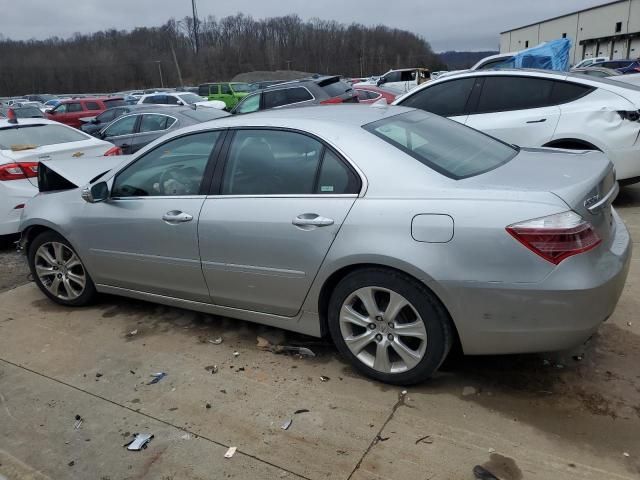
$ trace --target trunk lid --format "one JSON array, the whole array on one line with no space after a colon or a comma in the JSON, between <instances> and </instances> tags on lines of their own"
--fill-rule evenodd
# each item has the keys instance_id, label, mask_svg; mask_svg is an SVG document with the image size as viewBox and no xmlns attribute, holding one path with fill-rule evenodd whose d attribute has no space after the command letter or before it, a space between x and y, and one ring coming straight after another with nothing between
<instances>
[{"instance_id":1,"label":"trunk lid","mask_svg":"<svg viewBox=\"0 0 640 480\"><path fill-rule=\"evenodd\" d=\"M51 160L41 162L41 167L39 171L40 187L40 191L60 190L60 189L80 187L88 183L94 178L109 171L130 160L131 156L124 155L122 156L98 157L88 158L81 161L74 159Z\"/></svg>"},{"instance_id":2,"label":"trunk lid","mask_svg":"<svg viewBox=\"0 0 640 480\"><path fill-rule=\"evenodd\" d=\"M464 181L481 185L485 188L504 190L551 192L565 202L569 207L591 223L603 241L610 237L611 229L611 205L618 192L614 166L603 153L594 151L578 151L544 148L524 148L510 161L501 167Z\"/></svg>"},{"instance_id":3,"label":"trunk lid","mask_svg":"<svg viewBox=\"0 0 640 480\"><path fill-rule=\"evenodd\" d=\"M80 164L86 161L87 157L96 157L109 158L103 157L104 153L113 146L106 142L99 142L95 139L90 139L83 141L42 146L30 149L16 151L10 150L3 150L2 155L17 163L22 162L36 162L66 160L71 160ZM34 186L38 187L37 178L29 178L29 180Z\"/></svg>"}]
</instances>

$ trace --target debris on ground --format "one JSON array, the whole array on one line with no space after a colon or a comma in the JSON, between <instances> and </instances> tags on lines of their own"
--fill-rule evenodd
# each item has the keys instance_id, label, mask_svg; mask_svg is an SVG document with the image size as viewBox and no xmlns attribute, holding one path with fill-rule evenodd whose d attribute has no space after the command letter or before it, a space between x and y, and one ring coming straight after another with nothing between
<instances>
[{"instance_id":1,"label":"debris on ground","mask_svg":"<svg viewBox=\"0 0 640 480\"><path fill-rule=\"evenodd\" d=\"M165 377L168 375L164 372L157 372L159 373L151 374L151 377L153 377L153 378L147 385L155 384L159 382Z\"/></svg>"},{"instance_id":2,"label":"debris on ground","mask_svg":"<svg viewBox=\"0 0 640 480\"><path fill-rule=\"evenodd\" d=\"M98 372L98 373L95 374L95 377L98 378L102 377L103 375L103 374Z\"/></svg>"},{"instance_id":3,"label":"debris on ground","mask_svg":"<svg viewBox=\"0 0 640 480\"><path fill-rule=\"evenodd\" d=\"M623 456L628 457L630 457L630 454L627 452L623 452Z\"/></svg>"},{"instance_id":4,"label":"debris on ground","mask_svg":"<svg viewBox=\"0 0 640 480\"><path fill-rule=\"evenodd\" d=\"M241 372L245 371L245 368L244 367L240 367L235 371L237 372Z\"/></svg>"},{"instance_id":5,"label":"debris on ground","mask_svg":"<svg viewBox=\"0 0 640 480\"><path fill-rule=\"evenodd\" d=\"M383 442L387 441L390 437L382 437L379 433L375 438L374 443Z\"/></svg>"},{"instance_id":6,"label":"debris on ground","mask_svg":"<svg viewBox=\"0 0 640 480\"><path fill-rule=\"evenodd\" d=\"M282 424L281 429L284 430L288 430L292 424L293 420L292 419L288 419Z\"/></svg>"},{"instance_id":7,"label":"debris on ground","mask_svg":"<svg viewBox=\"0 0 640 480\"><path fill-rule=\"evenodd\" d=\"M130 338L137 335L138 333L138 329L136 329L129 332L125 335L125 337Z\"/></svg>"},{"instance_id":8,"label":"debris on ground","mask_svg":"<svg viewBox=\"0 0 640 480\"><path fill-rule=\"evenodd\" d=\"M305 347L285 345L274 345L268 340L263 337L259 336L257 338L257 348L261 350L268 351L278 354L283 353L291 353L299 355L302 357L316 357L315 353L310 349Z\"/></svg>"},{"instance_id":9,"label":"debris on ground","mask_svg":"<svg viewBox=\"0 0 640 480\"><path fill-rule=\"evenodd\" d=\"M214 374L218 372L218 366L216 365L205 366L205 370L208 371L212 374Z\"/></svg>"},{"instance_id":10,"label":"debris on ground","mask_svg":"<svg viewBox=\"0 0 640 480\"><path fill-rule=\"evenodd\" d=\"M632 322L628 321L630 322L627 322L627 326L630 326L628 327L632 326Z\"/></svg>"},{"instance_id":11,"label":"debris on ground","mask_svg":"<svg viewBox=\"0 0 640 480\"><path fill-rule=\"evenodd\" d=\"M79 415L76 415L75 418L74 429L79 429L83 422L83 418Z\"/></svg>"},{"instance_id":12,"label":"debris on ground","mask_svg":"<svg viewBox=\"0 0 640 480\"><path fill-rule=\"evenodd\" d=\"M205 408L207 409L211 409L212 407L213 406L209 403L206 403Z\"/></svg>"},{"instance_id":13,"label":"debris on ground","mask_svg":"<svg viewBox=\"0 0 640 480\"><path fill-rule=\"evenodd\" d=\"M581 355L575 355L577 356L573 356L574 361L577 361L578 362L583 360L583 356Z\"/></svg>"},{"instance_id":14,"label":"debris on ground","mask_svg":"<svg viewBox=\"0 0 640 480\"><path fill-rule=\"evenodd\" d=\"M320 376L319 378L321 382L328 382L330 379L330 377L326 376Z\"/></svg>"},{"instance_id":15,"label":"debris on ground","mask_svg":"<svg viewBox=\"0 0 640 480\"><path fill-rule=\"evenodd\" d=\"M431 435L427 435L425 436L420 438L415 441L415 443L416 445L420 443L431 444L433 443L433 438L432 440Z\"/></svg>"},{"instance_id":16,"label":"debris on ground","mask_svg":"<svg viewBox=\"0 0 640 480\"><path fill-rule=\"evenodd\" d=\"M237 351L234 351L233 354L234 357L237 357L241 354Z\"/></svg>"},{"instance_id":17,"label":"debris on ground","mask_svg":"<svg viewBox=\"0 0 640 480\"><path fill-rule=\"evenodd\" d=\"M180 438L184 440L191 440L192 437L190 433L186 433L184 434L180 437Z\"/></svg>"},{"instance_id":18,"label":"debris on ground","mask_svg":"<svg viewBox=\"0 0 640 480\"><path fill-rule=\"evenodd\" d=\"M311 411L307 409L299 409L294 412L295 415L304 413L308 413Z\"/></svg>"},{"instance_id":19,"label":"debris on ground","mask_svg":"<svg viewBox=\"0 0 640 480\"><path fill-rule=\"evenodd\" d=\"M476 395L477 393L477 389L471 386L465 386L462 391L462 396L467 396Z\"/></svg>"},{"instance_id":20,"label":"debris on ground","mask_svg":"<svg viewBox=\"0 0 640 480\"><path fill-rule=\"evenodd\" d=\"M209 338L208 343L216 345L221 345L219 344L223 343L223 339L222 337L218 337L218 338L212 340L210 339Z\"/></svg>"},{"instance_id":21,"label":"debris on ground","mask_svg":"<svg viewBox=\"0 0 640 480\"><path fill-rule=\"evenodd\" d=\"M473 468L473 472L474 476L477 480L498 480L500 479L490 472L485 468L479 465L478 465Z\"/></svg>"},{"instance_id":22,"label":"debris on ground","mask_svg":"<svg viewBox=\"0 0 640 480\"><path fill-rule=\"evenodd\" d=\"M75 465L75 461L71 461L68 463L68 467L69 466L71 467Z\"/></svg>"},{"instance_id":23,"label":"debris on ground","mask_svg":"<svg viewBox=\"0 0 640 480\"><path fill-rule=\"evenodd\" d=\"M132 370L129 370L129 372L133 375L135 375L136 372Z\"/></svg>"},{"instance_id":24,"label":"debris on ground","mask_svg":"<svg viewBox=\"0 0 640 480\"><path fill-rule=\"evenodd\" d=\"M231 447L230 447L224 455L224 457L228 459L233 457L236 452L237 448L238 447L233 446Z\"/></svg>"},{"instance_id":25,"label":"debris on ground","mask_svg":"<svg viewBox=\"0 0 640 480\"><path fill-rule=\"evenodd\" d=\"M128 450L133 451L139 451L142 449L146 449L148 444L154 437L154 435L149 433L142 434L133 434L134 438L122 446L127 447Z\"/></svg>"},{"instance_id":26,"label":"debris on ground","mask_svg":"<svg viewBox=\"0 0 640 480\"><path fill-rule=\"evenodd\" d=\"M494 453L497 451L493 448L489 448L488 452L490 453Z\"/></svg>"}]
</instances>

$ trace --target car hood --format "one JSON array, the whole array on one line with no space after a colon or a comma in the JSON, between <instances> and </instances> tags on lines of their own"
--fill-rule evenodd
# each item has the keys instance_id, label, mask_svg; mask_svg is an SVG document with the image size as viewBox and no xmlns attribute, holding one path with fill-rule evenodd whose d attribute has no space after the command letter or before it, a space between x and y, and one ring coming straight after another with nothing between
<instances>
[{"instance_id":1,"label":"car hood","mask_svg":"<svg viewBox=\"0 0 640 480\"><path fill-rule=\"evenodd\" d=\"M210 101L205 101L197 102L194 104L201 107L214 108L222 110L226 108L226 106L225 102L218 100L208 100Z\"/></svg>"},{"instance_id":2,"label":"car hood","mask_svg":"<svg viewBox=\"0 0 640 480\"><path fill-rule=\"evenodd\" d=\"M65 188L56 188L56 186L61 187L60 177L76 187L81 187L97 176L105 173L129 161L131 157L130 155L122 155L120 156L106 156L87 158L80 161L76 159L70 159L48 160L40 162L39 169L39 183L40 191L47 191L65 189ZM70 187L67 183L66 188Z\"/></svg>"}]
</instances>

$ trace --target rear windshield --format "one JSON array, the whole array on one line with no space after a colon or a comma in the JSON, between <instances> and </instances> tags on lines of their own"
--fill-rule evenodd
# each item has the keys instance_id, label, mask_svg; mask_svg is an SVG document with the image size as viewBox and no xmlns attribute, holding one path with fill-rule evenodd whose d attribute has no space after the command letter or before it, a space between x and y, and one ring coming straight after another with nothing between
<instances>
[{"instance_id":1,"label":"rear windshield","mask_svg":"<svg viewBox=\"0 0 640 480\"><path fill-rule=\"evenodd\" d=\"M106 108L110 108L122 106L126 105L126 102L122 99L112 99L110 100L104 100L103 102Z\"/></svg>"},{"instance_id":2,"label":"rear windshield","mask_svg":"<svg viewBox=\"0 0 640 480\"><path fill-rule=\"evenodd\" d=\"M340 81L335 82L320 86L330 97L337 97L342 95L352 90L350 86L344 82Z\"/></svg>"},{"instance_id":3,"label":"rear windshield","mask_svg":"<svg viewBox=\"0 0 640 480\"><path fill-rule=\"evenodd\" d=\"M190 105L193 104L204 101L204 100L201 96L191 93L185 93L183 94L179 94L178 97L184 101L186 103Z\"/></svg>"},{"instance_id":4,"label":"rear windshield","mask_svg":"<svg viewBox=\"0 0 640 480\"><path fill-rule=\"evenodd\" d=\"M496 168L512 159L518 153L517 149L487 135L452 121L424 111L413 111L383 119L363 126L364 129L370 132L434 170L450 178L461 179L481 174Z\"/></svg>"},{"instance_id":5,"label":"rear windshield","mask_svg":"<svg viewBox=\"0 0 640 480\"><path fill-rule=\"evenodd\" d=\"M6 150L24 148L29 146L34 147L73 142L88 140L89 137L82 133L73 129L60 125L45 124L43 125L27 125L5 128L0 128L0 149Z\"/></svg>"}]
</instances>

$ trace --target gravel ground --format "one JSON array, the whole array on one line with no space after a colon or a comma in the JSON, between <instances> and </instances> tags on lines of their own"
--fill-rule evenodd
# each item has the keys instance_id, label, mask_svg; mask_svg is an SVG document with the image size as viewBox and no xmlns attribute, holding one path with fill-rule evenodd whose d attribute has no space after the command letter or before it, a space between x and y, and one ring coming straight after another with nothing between
<instances>
[{"instance_id":1,"label":"gravel ground","mask_svg":"<svg viewBox=\"0 0 640 480\"><path fill-rule=\"evenodd\" d=\"M30 282L27 277L28 273L28 267L24 256L16 251L15 246L13 242L18 239L14 238L0 237L0 293Z\"/></svg>"}]
</instances>

